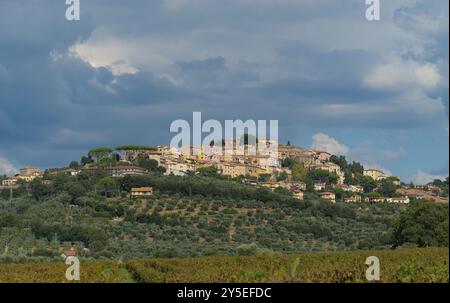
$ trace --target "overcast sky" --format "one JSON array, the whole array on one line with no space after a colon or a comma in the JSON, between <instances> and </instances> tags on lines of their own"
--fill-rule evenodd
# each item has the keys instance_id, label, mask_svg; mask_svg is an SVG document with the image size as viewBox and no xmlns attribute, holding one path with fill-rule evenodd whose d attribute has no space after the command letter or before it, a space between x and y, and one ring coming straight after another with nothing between
<instances>
[{"instance_id":1,"label":"overcast sky","mask_svg":"<svg viewBox=\"0 0 450 303\"><path fill-rule=\"evenodd\" d=\"M43 168L61 166L78 159L92 147L130 144L147 145L168 144L172 135L168 130L172 121L179 118L192 119L192 111L202 111L204 119L279 119L279 141L331 151L371 166L383 168L405 180L421 183L436 177L448 175L449 157L448 79L449 75L448 37L449 31L448 0L381 0L381 21L371 23L365 19L366 0L120 0L81 0L81 21L68 22L65 18L65 0L0 0L0 173L11 173L27 163Z\"/></svg>"}]
</instances>

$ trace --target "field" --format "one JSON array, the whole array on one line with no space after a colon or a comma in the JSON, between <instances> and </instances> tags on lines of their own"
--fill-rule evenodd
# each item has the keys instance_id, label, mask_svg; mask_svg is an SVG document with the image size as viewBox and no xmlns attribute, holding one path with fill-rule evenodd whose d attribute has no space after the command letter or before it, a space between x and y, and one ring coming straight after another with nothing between
<instances>
[{"instance_id":1,"label":"field","mask_svg":"<svg viewBox=\"0 0 450 303\"><path fill-rule=\"evenodd\" d=\"M38 283L42 282L49 283L65 283L70 282L64 278L67 267L64 262L60 262L56 263L38 263L16 264L0 264L0 283ZM93 283L114 283L131 281L128 273L121 263L116 261L97 261L85 262L81 261L80 268L80 282Z\"/></svg>"},{"instance_id":2,"label":"field","mask_svg":"<svg viewBox=\"0 0 450 303\"><path fill-rule=\"evenodd\" d=\"M131 261L127 263L128 270L132 272L136 280L143 282L295 282L328 282L332 283L365 282L365 274L367 267L364 262L368 256L376 256L380 259L381 277L381 282L449 282L448 261L448 249L436 248L427 248L425 249L410 249L361 252L323 253L261 256L239 257L212 257Z\"/></svg>"},{"instance_id":3,"label":"field","mask_svg":"<svg viewBox=\"0 0 450 303\"><path fill-rule=\"evenodd\" d=\"M316 253L250 256L214 256L193 258L154 259L132 260L126 262L112 261L81 261L81 282L90 283L111 283L134 282L144 283L197 282L278 282L298 283L323 282L338 283L352 283L366 282L365 275L367 267L364 262L368 256L376 256L380 259L381 282L426 283L449 283L449 248L424 248L422 249L407 249L372 251L364 251L333 253ZM0 282L28 282L32 283L41 282L62 283L67 282L64 277L66 266L63 261L59 263L10 264L0 264Z\"/></svg>"}]
</instances>

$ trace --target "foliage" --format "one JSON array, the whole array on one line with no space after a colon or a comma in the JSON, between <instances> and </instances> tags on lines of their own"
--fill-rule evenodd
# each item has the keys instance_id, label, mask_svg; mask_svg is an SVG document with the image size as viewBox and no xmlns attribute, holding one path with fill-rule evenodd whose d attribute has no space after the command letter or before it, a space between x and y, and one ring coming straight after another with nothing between
<instances>
[{"instance_id":1,"label":"foliage","mask_svg":"<svg viewBox=\"0 0 450 303\"><path fill-rule=\"evenodd\" d=\"M308 178L309 178L314 181L321 182L328 184L336 184L338 180L338 177L335 173L326 171L327 170L319 169L310 169L307 174Z\"/></svg>"},{"instance_id":2,"label":"foliage","mask_svg":"<svg viewBox=\"0 0 450 303\"><path fill-rule=\"evenodd\" d=\"M142 146L128 145L124 145L126 146L119 146L114 149L119 151L122 150L134 150L151 151L156 151L157 149L156 147Z\"/></svg>"},{"instance_id":3,"label":"foliage","mask_svg":"<svg viewBox=\"0 0 450 303\"><path fill-rule=\"evenodd\" d=\"M355 203L351 204L322 202L314 192L306 192L304 201L295 200L286 190L280 189L273 191L222 178L196 175L183 177L165 176L157 172L151 172L145 175L120 178L109 178L103 169L89 173L83 172L75 176L62 173L48 172L46 177L49 183L44 184L38 179L13 190L13 200L9 200L10 190L0 190L0 257L16 260L23 258L32 259L58 255L61 248L73 242L82 248L89 248L86 257L95 258L119 258L184 257L206 255L233 255L241 244L255 243L259 248L279 253L297 253L309 251L345 251L359 249L389 248L395 243L392 232L399 215L409 205ZM148 199L130 199L129 194L131 187L153 186L154 196ZM436 225L436 237L442 242L449 222Z\"/></svg>"},{"instance_id":4,"label":"foliage","mask_svg":"<svg viewBox=\"0 0 450 303\"><path fill-rule=\"evenodd\" d=\"M381 282L433 282L448 283L449 279L448 262L448 249L442 248L429 248L427 249L406 249L363 252L329 253L242 256L225 257L219 256L182 259L168 259L140 260L130 261L125 264L127 268L138 282L149 283L248 283L281 282L346 283L350 282L357 283L367 282L365 275L367 267L364 262L368 256L377 256L380 260Z\"/></svg>"},{"instance_id":5,"label":"foliage","mask_svg":"<svg viewBox=\"0 0 450 303\"><path fill-rule=\"evenodd\" d=\"M2 269L0 272L0 283L44 283L109 283L126 282L130 280L130 277L125 273L124 273L122 265L116 261L81 261L80 272L80 281L66 281L65 274L67 267L62 259L58 262L46 263L6 264L0 265Z\"/></svg>"},{"instance_id":6,"label":"foliage","mask_svg":"<svg viewBox=\"0 0 450 303\"><path fill-rule=\"evenodd\" d=\"M397 187L392 180L393 179L384 179L380 182L379 189L379 193L383 196L387 197L391 197L395 194Z\"/></svg>"},{"instance_id":7,"label":"foliage","mask_svg":"<svg viewBox=\"0 0 450 303\"><path fill-rule=\"evenodd\" d=\"M449 213L448 204L442 205L424 201L416 201L407 209L401 213L395 228L394 237L396 246L399 246L405 243L414 243L420 247L437 246L448 246L449 228Z\"/></svg>"}]
</instances>

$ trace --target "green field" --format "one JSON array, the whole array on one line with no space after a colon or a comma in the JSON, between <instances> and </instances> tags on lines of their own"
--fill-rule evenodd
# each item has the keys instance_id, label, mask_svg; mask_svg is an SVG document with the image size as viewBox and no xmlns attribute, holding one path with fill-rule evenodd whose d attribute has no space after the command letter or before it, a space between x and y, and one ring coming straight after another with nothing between
<instances>
[{"instance_id":1,"label":"green field","mask_svg":"<svg viewBox=\"0 0 450 303\"><path fill-rule=\"evenodd\" d=\"M366 266L365 261L368 256L376 256L380 259L381 273L381 282L391 282L414 283L418 282L433 283L449 283L449 248L415 248L409 249L323 253L283 254L274 254L255 256L218 256L191 258L151 259L132 260L127 262L111 261L81 261L81 282L98 282L105 283L124 282L157 283L180 282L253 282L334 283L352 283L366 282L365 278ZM67 282L64 277L66 266L64 262L54 263L6 264L0 265L0 282L43 282L62 283Z\"/></svg>"}]
</instances>

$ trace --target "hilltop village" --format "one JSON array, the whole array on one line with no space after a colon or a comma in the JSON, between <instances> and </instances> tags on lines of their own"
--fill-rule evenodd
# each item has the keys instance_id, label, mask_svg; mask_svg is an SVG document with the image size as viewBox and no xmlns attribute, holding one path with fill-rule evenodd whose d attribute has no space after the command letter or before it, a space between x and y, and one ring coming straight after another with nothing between
<instances>
[{"instance_id":1,"label":"hilltop village","mask_svg":"<svg viewBox=\"0 0 450 303\"><path fill-rule=\"evenodd\" d=\"M93 173L100 168L113 178L143 175L154 169L166 175L184 176L189 174L214 175L238 181L250 185L267 188L273 191L288 193L298 200L303 200L306 192L315 192L320 198L334 203L338 201L349 203L355 202L394 203L410 204L410 198L425 199L446 203L448 194L444 188L435 182L422 186L409 185L402 183L398 177L390 176L380 169L364 167L359 162L347 163L344 156L336 156L324 151L310 150L288 145L280 145L275 153L249 153L250 148L246 144L242 150L234 149L232 153L215 153L208 155L202 147L194 154L191 149L188 153L165 146L152 147L136 146L121 146L114 149L108 148L97 148L90 151L87 156L83 156L80 162L72 161L68 168L49 169L43 172L32 166L25 167L16 175L2 177L2 189L12 188L39 178L44 185L52 182L44 176L53 175L61 172L74 176L83 172ZM148 187L143 189L135 188L130 191L131 196L152 195L152 189Z\"/></svg>"}]
</instances>

